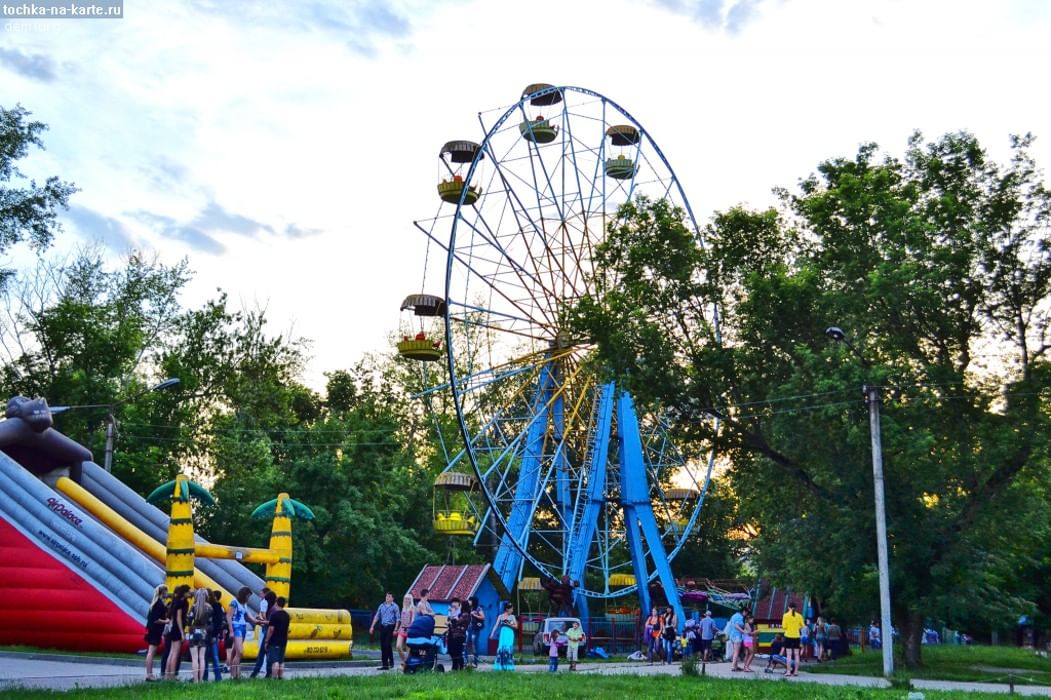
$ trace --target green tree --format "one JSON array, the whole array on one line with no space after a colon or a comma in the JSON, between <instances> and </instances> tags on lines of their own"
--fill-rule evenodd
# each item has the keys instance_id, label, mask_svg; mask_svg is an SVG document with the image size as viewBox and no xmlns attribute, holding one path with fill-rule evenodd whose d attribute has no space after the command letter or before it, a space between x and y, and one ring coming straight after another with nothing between
<instances>
[{"instance_id":1,"label":"green tree","mask_svg":"<svg viewBox=\"0 0 1051 700\"><path fill-rule=\"evenodd\" d=\"M0 319L0 390L6 395L44 396L51 405L109 405L150 385L157 375L151 354L172 332L179 310L177 295L189 277L185 262L170 266L132 254L121 269L108 270L99 251L89 249L76 253L63 263L41 258L34 269L17 275L3 290L5 314ZM56 427L87 445L100 457L104 449L105 407L63 413L56 417ZM146 451L129 451L119 473L137 488L155 487L155 464L171 463L170 451L164 443L154 442ZM119 406L115 414L119 421L170 423L175 401L171 393L145 395L133 404ZM134 477L148 465L149 475L143 480Z\"/></svg>"},{"instance_id":2,"label":"green tree","mask_svg":"<svg viewBox=\"0 0 1051 700\"><path fill-rule=\"evenodd\" d=\"M19 105L10 110L0 107L0 254L19 242L28 241L37 248L44 248L49 245L59 227L57 216L59 210L67 206L69 196L77 190L72 184L51 176L41 186L31 179L19 188L14 182L27 180L14 163L28 156L31 146L44 147L39 135L48 128L42 122L28 120L30 112ZM11 276L11 270L0 270L0 286Z\"/></svg>"},{"instance_id":3,"label":"green tree","mask_svg":"<svg viewBox=\"0 0 1051 700\"><path fill-rule=\"evenodd\" d=\"M743 576L742 560L748 553L748 543L743 536L744 525L741 521L736 498L731 491L729 481L720 477L713 477L695 526L682 549L672 563L677 576L711 579L737 579Z\"/></svg>"},{"instance_id":4,"label":"green tree","mask_svg":"<svg viewBox=\"0 0 1051 700\"><path fill-rule=\"evenodd\" d=\"M1005 522L1046 522L1048 503L1027 483L1047 483L1047 405L1051 267L1047 235L1051 198L1028 151L1031 137L1013 138L1011 162L1000 166L970 134L956 132L931 143L915 134L901 160L864 145L854 159L828 159L792 193L780 190L781 207L755 212L739 208L717 214L698 244L682 214L660 201L641 200L626 206L596 254L599 274L575 311L575 324L598 343L603 360L643 399L667 405L678 415L680 432L695 440L716 440L732 465L730 477L744 516L754 524L756 563L784 585L805 586L842 612L873 611L875 552L867 411L858 391L864 382L884 387L883 436L895 624L904 632L906 662L919 665L923 620L1007 616L1033 608L1034 591L1000 585L1017 562L1047 547L1047 528L1005 527ZM854 339L856 353L828 341L823 330L837 324ZM959 610L964 599L984 601L979 612ZM722 420L717 435L710 417Z\"/></svg>"}]
</instances>

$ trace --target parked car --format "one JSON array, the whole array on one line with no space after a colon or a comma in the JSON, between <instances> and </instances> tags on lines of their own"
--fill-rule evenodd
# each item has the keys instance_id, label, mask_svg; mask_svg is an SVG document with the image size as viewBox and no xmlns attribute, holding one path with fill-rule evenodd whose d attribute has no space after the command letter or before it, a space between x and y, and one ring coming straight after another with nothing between
<instances>
[{"instance_id":1,"label":"parked car","mask_svg":"<svg viewBox=\"0 0 1051 700\"><path fill-rule=\"evenodd\" d=\"M533 651L536 656L548 656L551 630L557 629L563 632L558 641L560 656L565 656L568 642L564 635L565 631L569 629L574 622L580 624L580 619L576 617L552 617L544 620L533 639ZM588 641L586 637L578 650L579 656L583 657L586 651Z\"/></svg>"}]
</instances>

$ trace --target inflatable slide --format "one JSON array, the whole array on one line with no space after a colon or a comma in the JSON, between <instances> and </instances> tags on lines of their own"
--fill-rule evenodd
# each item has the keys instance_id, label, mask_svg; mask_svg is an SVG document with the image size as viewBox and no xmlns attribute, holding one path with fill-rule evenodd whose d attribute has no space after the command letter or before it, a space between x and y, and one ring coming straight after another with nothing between
<instances>
[{"instance_id":1,"label":"inflatable slide","mask_svg":"<svg viewBox=\"0 0 1051 700\"><path fill-rule=\"evenodd\" d=\"M7 420L0 421L0 643L72 650L134 652L142 649L145 617L154 587L165 581L164 556L170 517L93 462L89 451L53 429L45 403L9 403ZM294 623L288 649L289 658L344 658L350 655L350 616L346 610L313 610L290 608ZM255 613L262 579L236 560L195 558L194 585L223 590L225 602L244 585L254 591L248 607ZM256 643L246 643L246 657L255 657ZM197 536L198 545L209 544Z\"/></svg>"}]
</instances>

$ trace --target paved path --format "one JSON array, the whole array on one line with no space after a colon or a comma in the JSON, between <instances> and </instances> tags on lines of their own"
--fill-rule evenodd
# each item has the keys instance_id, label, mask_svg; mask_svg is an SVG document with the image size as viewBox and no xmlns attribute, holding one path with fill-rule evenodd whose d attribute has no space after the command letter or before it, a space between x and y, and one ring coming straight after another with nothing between
<instances>
[{"instance_id":1,"label":"paved path","mask_svg":"<svg viewBox=\"0 0 1051 700\"><path fill-rule=\"evenodd\" d=\"M22 687L61 690L69 690L81 687L107 687L139 683L143 677L143 666L141 662L125 660L116 663L99 661L88 657L75 657L75 661L47 655L0 653L0 691ZM882 678L829 674L811 674L804 671L799 678L784 678L774 674L731 672L729 663L708 664L703 670L709 676L745 680L780 680L791 683L815 683L827 685L864 687L889 687L888 683ZM681 672L678 664L648 664L644 662L582 663L578 673L604 675L616 674L677 675ZM286 673L287 677L377 675L385 672L377 670L370 661L367 665L360 663L315 664L308 666L290 666ZM992 693L1008 693L1008 686L999 684L914 680L913 685L918 689L981 691ZM1051 697L1051 686L1015 686L1018 695ZM519 672L546 672L546 664L519 665ZM486 671L490 667L483 664L480 670ZM181 677L188 676L185 669Z\"/></svg>"}]
</instances>

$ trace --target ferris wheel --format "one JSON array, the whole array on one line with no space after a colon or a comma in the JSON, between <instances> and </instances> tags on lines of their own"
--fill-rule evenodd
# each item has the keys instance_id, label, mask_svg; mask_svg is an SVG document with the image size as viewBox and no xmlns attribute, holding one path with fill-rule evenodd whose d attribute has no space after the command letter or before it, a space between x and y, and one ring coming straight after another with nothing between
<instances>
[{"instance_id":1,"label":"ferris wheel","mask_svg":"<svg viewBox=\"0 0 1051 700\"><path fill-rule=\"evenodd\" d=\"M520 100L488 123L481 113L482 141L452 140L440 148L437 216L415 224L444 256L444 290L422 290L407 297L402 307L422 329L414 338L407 334L398 349L435 377L424 396L451 395L462 443L442 442L448 466L435 482L435 528L449 535L473 537L476 544L493 543L493 568L509 591L525 576L541 576L580 582L574 593L575 608L586 618L588 599L613 599L637 592L644 610L650 607L649 583L656 581L684 621L670 565L695 527L711 476L715 452L705 447L687 454L669 438L669 426L660 414L634 404L631 395L606 378L589 338L575 337L566 320L576 301L591 290L594 253L623 204L642 196L670 201L694 234L699 233L686 196L668 162L645 129L621 107L604 96L580 87L533 84L524 89ZM449 375L434 371L443 358Z\"/></svg>"}]
</instances>

